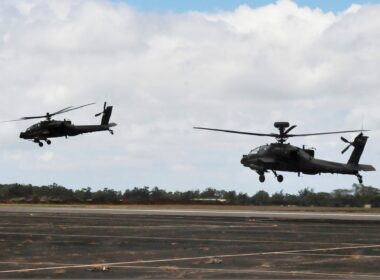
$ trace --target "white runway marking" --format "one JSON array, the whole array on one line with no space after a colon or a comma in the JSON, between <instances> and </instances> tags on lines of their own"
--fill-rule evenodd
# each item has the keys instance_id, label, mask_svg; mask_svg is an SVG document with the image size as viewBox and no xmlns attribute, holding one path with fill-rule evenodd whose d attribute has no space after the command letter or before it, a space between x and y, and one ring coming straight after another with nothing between
<instances>
[{"instance_id":1,"label":"white runway marking","mask_svg":"<svg viewBox=\"0 0 380 280\"><path fill-rule=\"evenodd\" d=\"M245 257L251 256L268 255L275 255L293 253L313 252L324 251L331 251L353 249L376 248L380 248L380 245L365 245L361 246L353 246L341 247L321 248L313 249L295 250L283 251L261 252L238 254L233 254L215 255L195 257L171 258L164 259L146 260L129 261L121 262L103 263L95 264L85 264L75 265L61 266L49 267L31 268L12 270L8 270L0 271L0 273L10 273L40 271L63 269L86 268L96 266L112 266L134 264L156 263L169 262L173 262L193 260L197 260L215 258Z\"/></svg>"},{"instance_id":2,"label":"white runway marking","mask_svg":"<svg viewBox=\"0 0 380 280\"><path fill-rule=\"evenodd\" d=\"M304 253L284 253L282 254L293 255L311 256L329 257L333 257L350 258L356 258L354 257L363 258L380 258L380 256L376 255L357 255L353 254L349 255L345 254L322 254Z\"/></svg>"}]
</instances>

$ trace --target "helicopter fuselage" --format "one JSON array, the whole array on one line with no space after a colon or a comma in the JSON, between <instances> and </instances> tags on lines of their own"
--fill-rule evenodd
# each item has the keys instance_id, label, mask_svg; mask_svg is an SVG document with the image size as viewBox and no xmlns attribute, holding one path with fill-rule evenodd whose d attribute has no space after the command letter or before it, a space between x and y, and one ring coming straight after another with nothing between
<instances>
[{"instance_id":1,"label":"helicopter fuselage","mask_svg":"<svg viewBox=\"0 0 380 280\"><path fill-rule=\"evenodd\" d=\"M260 175L269 170L276 171L294 172L313 175L324 173L336 173L357 175L359 171L374 171L373 167L369 165L342 163L318 159L314 158L314 149L300 148L289 144L274 143L262 146L252 150L249 154L243 156L241 160L241 164L254 170Z\"/></svg>"},{"instance_id":2,"label":"helicopter fuselage","mask_svg":"<svg viewBox=\"0 0 380 280\"><path fill-rule=\"evenodd\" d=\"M87 133L102 131L111 131L110 128L114 124L100 125L75 125L68 121L67 120L63 121L50 120L48 121L43 121L33 125L24 132L20 132L20 138L25 139L30 139L35 142L39 142L42 140L46 140L50 138L60 137L75 136L82 134Z\"/></svg>"}]
</instances>

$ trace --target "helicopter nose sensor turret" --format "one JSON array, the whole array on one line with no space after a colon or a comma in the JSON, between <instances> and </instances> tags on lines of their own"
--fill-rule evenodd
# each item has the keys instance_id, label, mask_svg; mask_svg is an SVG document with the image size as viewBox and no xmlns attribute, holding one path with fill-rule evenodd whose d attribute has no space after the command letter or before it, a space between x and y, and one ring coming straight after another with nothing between
<instances>
[{"instance_id":1,"label":"helicopter nose sensor turret","mask_svg":"<svg viewBox=\"0 0 380 280\"><path fill-rule=\"evenodd\" d=\"M248 162L247 155L243 155L241 161L240 161L243 166L244 164L244 167L247 163Z\"/></svg>"},{"instance_id":2,"label":"helicopter nose sensor turret","mask_svg":"<svg viewBox=\"0 0 380 280\"><path fill-rule=\"evenodd\" d=\"M19 137L23 139L24 139L26 135L25 132L21 132Z\"/></svg>"}]
</instances>

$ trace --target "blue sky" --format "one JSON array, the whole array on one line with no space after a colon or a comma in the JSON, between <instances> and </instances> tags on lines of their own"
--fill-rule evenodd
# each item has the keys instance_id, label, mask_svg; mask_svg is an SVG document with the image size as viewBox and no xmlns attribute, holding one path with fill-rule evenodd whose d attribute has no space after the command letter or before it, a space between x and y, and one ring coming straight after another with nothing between
<instances>
[{"instance_id":1,"label":"blue sky","mask_svg":"<svg viewBox=\"0 0 380 280\"><path fill-rule=\"evenodd\" d=\"M276 2L277 1L263 0L187 0L159 0L161 1L153 0L113 0L119 2L126 2L139 10L146 11L150 11L167 12L171 11L176 12L183 12L191 10L203 11L226 10L231 10L242 4L248 4L253 7L257 7ZM305 0L293 0L300 6L307 6L313 8L321 8L324 12L329 11L338 12L346 9L353 4L380 3L380 0L340 0L336 1L326 0L319 0L315 1Z\"/></svg>"}]
</instances>

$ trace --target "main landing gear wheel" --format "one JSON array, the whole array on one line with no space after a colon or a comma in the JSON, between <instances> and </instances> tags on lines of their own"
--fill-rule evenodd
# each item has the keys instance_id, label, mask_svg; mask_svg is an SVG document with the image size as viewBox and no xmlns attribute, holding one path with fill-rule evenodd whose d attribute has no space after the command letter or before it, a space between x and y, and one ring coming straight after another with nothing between
<instances>
[{"instance_id":1,"label":"main landing gear wheel","mask_svg":"<svg viewBox=\"0 0 380 280\"><path fill-rule=\"evenodd\" d=\"M46 140L46 142L49 146L51 144L51 140Z\"/></svg>"},{"instance_id":2,"label":"main landing gear wheel","mask_svg":"<svg viewBox=\"0 0 380 280\"><path fill-rule=\"evenodd\" d=\"M41 147L43 147L43 143L42 142L38 142L38 145Z\"/></svg>"},{"instance_id":3,"label":"main landing gear wheel","mask_svg":"<svg viewBox=\"0 0 380 280\"><path fill-rule=\"evenodd\" d=\"M282 181L283 183L283 179L284 179L282 175L278 175L277 177L277 181L281 183Z\"/></svg>"},{"instance_id":4,"label":"main landing gear wheel","mask_svg":"<svg viewBox=\"0 0 380 280\"><path fill-rule=\"evenodd\" d=\"M265 176L264 175L260 175L259 178L259 180L262 184L265 180Z\"/></svg>"},{"instance_id":5,"label":"main landing gear wheel","mask_svg":"<svg viewBox=\"0 0 380 280\"><path fill-rule=\"evenodd\" d=\"M272 170L272 171L275 176L277 180L277 181L281 183L283 180L284 179L282 175L278 175L275 170Z\"/></svg>"}]
</instances>

